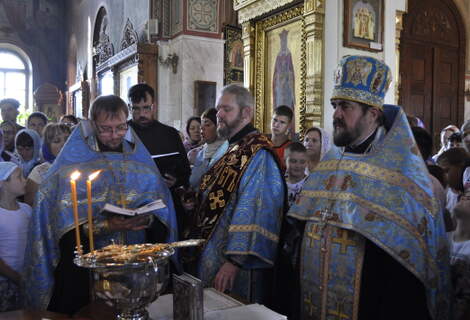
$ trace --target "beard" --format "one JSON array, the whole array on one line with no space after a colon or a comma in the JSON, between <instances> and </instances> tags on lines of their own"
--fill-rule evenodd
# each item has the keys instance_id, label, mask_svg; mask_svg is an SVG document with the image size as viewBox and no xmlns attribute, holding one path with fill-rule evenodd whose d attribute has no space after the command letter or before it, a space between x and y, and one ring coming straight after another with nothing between
<instances>
[{"instance_id":1,"label":"beard","mask_svg":"<svg viewBox=\"0 0 470 320\"><path fill-rule=\"evenodd\" d=\"M241 112L239 112L239 113L235 119L231 122L227 122L223 120L219 119L218 120L217 129L217 133L219 137L227 139L231 137L235 132L233 132L242 122L243 121ZM221 124L223 124L223 127L220 127Z\"/></svg>"},{"instance_id":2,"label":"beard","mask_svg":"<svg viewBox=\"0 0 470 320\"><path fill-rule=\"evenodd\" d=\"M333 122L334 131L333 132L333 140L335 145L339 147L349 146L350 145L359 138L363 131L362 119L359 120L353 128L347 128L346 125L342 119L335 119Z\"/></svg>"}]
</instances>

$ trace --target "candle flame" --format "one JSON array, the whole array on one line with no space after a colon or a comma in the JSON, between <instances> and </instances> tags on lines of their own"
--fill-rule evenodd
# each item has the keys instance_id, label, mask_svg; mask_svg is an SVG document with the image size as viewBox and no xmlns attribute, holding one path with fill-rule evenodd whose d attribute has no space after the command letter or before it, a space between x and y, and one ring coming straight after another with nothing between
<instances>
[{"instance_id":1,"label":"candle flame","mask_svg":"<svg viewBox=\"0 0 470 320\"><path fill-rule=\"evenodd\" d=\"M81 173L77 170L75 171L71 174L70 178L75 181L76 180L80 177Z\"/></svg>"},{"instance_id":2,"label":"candle flame","mask_svg":"<svg viewBox=\"0 0 470 320\"><path fill-rule=\"evenodd\" d=\"M93 180L100 174L101 170L97 170L99 171L96 171L92 173L88 176L88 180L91 181Z\"/></svg>"}]
</instances>

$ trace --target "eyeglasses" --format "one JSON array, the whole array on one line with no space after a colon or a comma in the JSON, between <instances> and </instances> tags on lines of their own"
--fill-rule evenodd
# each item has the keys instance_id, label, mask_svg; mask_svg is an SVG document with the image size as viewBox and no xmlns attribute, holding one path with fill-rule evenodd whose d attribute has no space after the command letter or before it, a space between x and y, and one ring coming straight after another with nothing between
<instances>
[{"instance_id":1,"label":"eyeglasses","mask_svg":"<svg viewBox=\"0 0 470 320\"><path fill-rule=\"evenodd\" d=\"M71 122L61 122L61 124L63 124L69 127L71 127L75 126L75 124Z\"/></svg>"},{"instance_id":2,"label":"eyeglasses","mask_svg":"<svg viewBox=\"0 0 470 320\"><path fill-rule=\"evenodd\" d=\"M152 109L152 105L145 106L141 106L143 107L129 105L129 110L132 112L146 112L146 113L151 111Z\"/></svg>"},{"instance_id":3,"label":"eyeglasses","mask_svg":"<svg viewBox=\"0 0 470 320\"><path fill-rule=\"evenodd\" d=\"M114 131L115 133L119 135L123 135L127 132L128 128L128 125L126 124L122 124L114 128L107 126L102 126L96 125L96 127L98 134L105 136L106 135L112 135Z\"/></svg>"}]
</instances>

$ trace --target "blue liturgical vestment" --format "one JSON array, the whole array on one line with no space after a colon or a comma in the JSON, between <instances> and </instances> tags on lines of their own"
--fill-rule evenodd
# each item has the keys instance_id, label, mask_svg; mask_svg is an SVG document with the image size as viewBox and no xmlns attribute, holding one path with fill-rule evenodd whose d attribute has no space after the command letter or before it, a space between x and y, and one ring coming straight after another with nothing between
<instances>
[{"instance_id":1,"label":"blue liturgical vestment","mask_svg":"<svg viewBox=\"0 0 470 320\"><path fill-rule=\"evenodd\" d=\"M237 189L233 192L198 261L197 269L197 275L203 282L203 286L213 286L215 277L221 266L228 260L235 263L241 267L236 277L232 293L237 296L249 301L262 301L269 294L266 290L270 284L267 279L266 270L273 267L275 261L281 223L285 192L283 178L272 153L264 149L259 149L251 158L241 178ZM231 145L228 152L235 146Z\"/></svg>"},{"instance_id":2,"label":"blue liturgical vestment","mask_svg":"<svg viewBox=\"0 0 470 320\"><path fill-rule=\"evenodd\" d=\"M448 319L450 312L449 293L450 289L448 244L443 221L443 217L433 193L427 170L414 140L404 112L396 106L384 105L384 111L388 132L375 141L370 152L363 154L344 153L335 148L329 152L304 184L300 197L288 213L288 217L305 223L300 257L301 319L357 319L361 309L360 298L361 283L364 279L364 256L368 240L381 250L381 254L390 256L415 277L425 290L429 315L434 319ZM383 279L391 275L382 274ZM372 270L379 273L384 270Z\"/></svg>"},{"instance_id":3,"label":"blue liturgical vestment","mask_svg":"<svg viewBox=\"0 0 470 320\"><path fill-rule=\"evenodd\" d=\"M92 183L92 196L93 216L96 223L105 220L107 215L100 210L108 203L129 208L137 208L161 198L167 207L153 212L154 217L165 227L168 242L177 240L176 222L173 204L169 190L164 183L156 166L145 147L130 128L123 143L123 152L100 152L89 122L85 121L75 129L51 167L39 189L36 199L36 205L33 213L25 259L25 281L28 308L45 309L50 301L54 284L54 271L61 257L59 241L66 233L74 229L74 222L70 190L70 174L77 169L81 172L81 179L77 180L77 190L79 221L81 225L87 222L87 208L86 179L88 175L97 170L102 170L99 176ZM126 232L95 234L95 248L100 248L111 243L111 239L122 240L126 243L141 243L145 241L145 231L130 231Z\"/></svg>"}]
</instances>

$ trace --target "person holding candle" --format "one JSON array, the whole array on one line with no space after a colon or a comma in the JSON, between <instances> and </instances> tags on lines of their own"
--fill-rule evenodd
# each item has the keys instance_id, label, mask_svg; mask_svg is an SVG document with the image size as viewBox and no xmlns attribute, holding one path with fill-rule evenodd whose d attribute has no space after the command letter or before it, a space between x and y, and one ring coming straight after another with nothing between
<instances>
[{"instance_id":1,"label":"person holding candle","mask_svg":"<svg viewBox=\"0 0 470 320\"><path fill-rule=\"evenodd\" d=\"M90 121L82 121L74 130L44 178L39 188L33 213L30 233L31 237L27 247L27 267L25 273L28 305L36 309L46 309L57 312L72 314L89 303L88 272L72 264L77 244L73 208L74 201L71 201L71 173L77 170L82 174L75 182L77 198L78 227L83 253L89 252L88 229L88 215L87 178L93 173L100 170L99 176L93 181L89 192L91 200L94 243L94 248L98 249L110 244L112 239L122 243L131 244L149 242L171 242L177 239L175 212L170 192L147 150L127 124L128 110L126 103L118 96L99 96L93 103L90 110ZM101 211L106 203L129 208L137 208L161 198L167 207L145 215L126 218Z\"/></svg>"},{"instance_id":2,"label":"person holding candle","mask_svg":"<svg viewBox=\"0 0 470 320\"><path fill-rule=\"evenodd\" d=\"M22 280L20 275L23 265L24 253L27 237L28 226L31 215L31 207L27 204L18 202L17 197L23 195L25 191L25 180L19 167L14 162L0 162L0 312L13 310L21 308L20 290L19 290Z\"/></svg>"}]
</instances>

